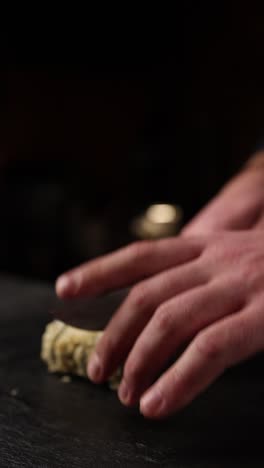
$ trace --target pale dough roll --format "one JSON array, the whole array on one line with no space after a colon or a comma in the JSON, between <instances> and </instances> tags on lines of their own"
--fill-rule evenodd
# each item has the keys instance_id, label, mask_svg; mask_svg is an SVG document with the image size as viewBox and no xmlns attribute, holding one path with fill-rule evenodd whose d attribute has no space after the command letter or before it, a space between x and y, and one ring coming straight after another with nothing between
<instances>
[{"instance_id":1,"label":"pale dough roll","mask_svg":"<svg viewBox=\"0 0 264 468\"><path fill-rule=\"evenodd\" d=\"M90 331L77 328L67 325L63 321L55 320L48 324L42 337L41 358L47 365L49 372L67 373L88 378L86 370L89 358L96 344L103 333L102 331ZM109 381L109 386L113 389L117 388L121 378L121 370L119 369L111 378Z\"/></svg>"}]
</instances>

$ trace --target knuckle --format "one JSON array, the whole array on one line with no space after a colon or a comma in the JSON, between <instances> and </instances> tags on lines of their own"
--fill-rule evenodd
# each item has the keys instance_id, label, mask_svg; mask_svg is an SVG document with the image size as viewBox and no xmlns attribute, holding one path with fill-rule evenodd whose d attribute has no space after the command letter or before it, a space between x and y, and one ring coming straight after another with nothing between
<instances>
[{"instance_id":1,"label":"knuckle","mask_svg":"<svg viewBox=\"0 0 264 468\"><path fill-rule=\"evenodd\" d=\"M205 263L210 265L213 257L215 259L219 257L219 250L217 246L211 241L209 241L203 251L200 257L200 260L205 262Z\"/></svg>"},{"instance_id":2,"label":"knuckle","mask_svg":"<svg viewBox=\"0 0 264 468\"><path fill-rule=\"evenodd\" d=\"M147 260L152 249L152 242L150 241L138 241L140 242L135 242L133 243L128 247L130 254L134 261L145 259Z\"/></svg>"},{"instance_id":3,"label":"knuckle","mask_svg":"<svg viewBox=\"0 0 264 468\"><path fill-rule=\"evenodd\" d=\"M80 282L85 280L83 279L91 280L93 277L96 281L97 280L103 276L104 272L104 260L101 258L91 261L89 266L83 268L80 275Z\"/></svg>"},{"instance_id":4,"label":"knuckle","mask_svg":"<svg viewBox=\"0 0 264 468\"><path fill-rule=\"evenodd\" d=\"M259 286L263 287L264 273L264 264L263 257L257 256L251 256L253 257L247 259L240 268L240 278L241 282L245 285L252 286L256 286L261 285Z\"/></svg>"},{"instance_id":5,"label":"knuckle","mask_svg":"<svg viewBox=\"0 0 264 468\"><path fill-rule=\"evenodd\" d=\"M116 347L113 341L107 332L104 332L103 336L101 338L97 344L96 347L96 351L101 358L104 362L108 362L112 357L115 351L115 347Z\"/></svg>"},{"instance_id":6,"label":"knuckle","mask_svg":"<svg viewBox=\"0 0 264 468\"><path fill-rule=\"evenodd\" d=\"M154 317L156 327L162 332L166 332L167 333L173 329L173 322L174 322L171 308L166 305L161 305L157 310Z\"/></svg>"},{"instance_id":7,"label":"knuckle","mask_svg":"<svg viewBox=\"0 0 264 468\"><path fill-rule=\"evenodd\" d=\"M254 277L255 278L257 272L256 270L256 266L255 262L249 261L248 261L241 265L239 275L240 273L240 280L244 283L242 284L247 284L250 279L251 281Z\"/></svg>"},{"instance_id":8,"label":"knuckle","mask_svg":"<svg viewBox=\"0 0 264 468\"><path fill-rule=\"evenodd\" d=\"M149 299L149 292L147 287L142 283L141 284L134 286L131 290L129 294L127 299L130 304L136 308L140 308L140 309L144 308L148 305Z\"/></svg>"},{"instance_id":9,"label":"knuckle","mask_svg":"<svg viewBox=\"0 0 264 468\"><path fill-rule=\"evenodd\" d=\"M208 333L202 332L196 337L195 345L197 353L201 355L206 361L211 360L218 360L222 358L223 354L223 345L221 341L218 336L214 333Z\"/></svg>"},{"instance_id":10,"label":"knuckle","mask_svg":"<svg viewBox=\"0 0 264 468\"><path fill-rule=\"evenodd\" d=\"M184 383L184 377L183 373L179 370L179 367L176 363L173 368L171 374L172 379L172 383L175 389L176 388L180 386L178 385L183 385Z\"/></svg>"},{"instance_id":11,"label":"knuckle","mask_svg":"<svg viewBox=\"0 0 264 468\"><path fill-rule=\"evenodd\" d=\"M123 374L124 377L126 381L131 382L137 382L140 376L141 370L141 365L139 360L135 358L131 359L128 359L124 367Z\"/></svg>"},{"instance_id":12,"label":"knuckle","mask_svg":"<svg viewBox=\"0 0 264 468\"><path fill-rule=\"evenodd\" d=\"M210 259L210 261L230 262L234 263L238 261L241 257L243 250L240 244L232 241L227 242L220 233L216 237L214 236L208 243L207 247L204 251L203 256Z\"/></svg>"}]
</instances>

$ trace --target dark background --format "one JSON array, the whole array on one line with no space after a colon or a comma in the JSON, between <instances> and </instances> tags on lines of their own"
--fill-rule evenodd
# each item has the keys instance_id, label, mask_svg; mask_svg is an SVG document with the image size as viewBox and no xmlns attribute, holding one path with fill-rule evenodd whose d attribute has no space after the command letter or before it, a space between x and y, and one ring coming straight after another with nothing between
<instances>
[{"instance_id":1,"label":"dark background","mask_svg":"<svg viewBox=\"0 0 264 468\"><path fill-rule=\"evenodd\" d=\"M233 3L185 2L172 13L143 20L139 14L130 22L130 14L100 18L79 15L75 21L55 23L53 28L41 25L34 19L34 34L26 28L4 35L1 42L0 127L0 214L1 218L0 241L0 270L53 281L65 268L134 240L129 228L132 219L150 204L156 202L170 202L182 205L185 222L200 208L243 163L261 141L264 103L263 74L264 43L263 12L253 3Z\"/></svg>"}]
</instances>

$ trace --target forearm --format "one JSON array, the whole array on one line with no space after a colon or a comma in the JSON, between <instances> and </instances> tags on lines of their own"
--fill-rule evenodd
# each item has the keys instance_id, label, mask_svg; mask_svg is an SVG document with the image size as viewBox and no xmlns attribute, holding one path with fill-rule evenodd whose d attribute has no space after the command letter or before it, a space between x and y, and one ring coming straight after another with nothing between
<instances>
[{"instance_id":1,"label":"forearm","mask_svg":"<svg viewBox=\"0 0 264 468\"><path fill-rule=\"evenodd\" d=\"M264 226L264 151L262 150L254 154L241 169L236 176L231 179L209 203L183 230L183 235L191 235L203 233L214 232L221 230L243 230L257 227Z\"/></svg>"}]
</instances>

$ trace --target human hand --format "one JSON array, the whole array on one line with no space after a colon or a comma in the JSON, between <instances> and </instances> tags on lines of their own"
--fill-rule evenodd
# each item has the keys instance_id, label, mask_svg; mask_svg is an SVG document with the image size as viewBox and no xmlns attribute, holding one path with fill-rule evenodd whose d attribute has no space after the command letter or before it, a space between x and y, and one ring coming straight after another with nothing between
<instances>
[{"instance_id":1,"label":"human hand","mask_svg":"<svg viewBox=\"0 0 264 468\"><path fill-rule=\"evenodd\" d=\"M249 161L246 167L227 184L208 205L204 208L186 225L182 231L182 235L190 235L203 234L213 232L218 232L221 230L232 230L263 229L264 225L264 152L262 151L254 155Z\"/></svg>"},{"instance_id":2,"label":"human hand","mask_svg":"<svg viewBox=\"0 0 264 468\"><path fill-rule=\"evenodd\" d=\"M140 403L140 410L146 418L161 418L170 415L190 402L228 368L262 350L264 345L264 247L262 231L250 231L214 233L207 235L187 236L156 241L135 243L116 252L87 263L64 275L57 281L57 293L62 297L89 296L133 284L130 294L112 318L99 342L89 366L89 376L96 383L102 382L110 376L118 365L124 363L123 379L119 389L119 398L127 406ZM174 358L181 350L180 358Z\"/></svg>"}]
</instances>

